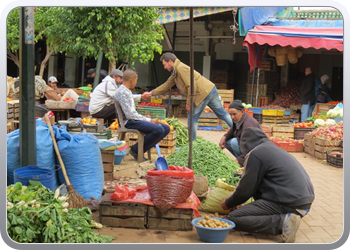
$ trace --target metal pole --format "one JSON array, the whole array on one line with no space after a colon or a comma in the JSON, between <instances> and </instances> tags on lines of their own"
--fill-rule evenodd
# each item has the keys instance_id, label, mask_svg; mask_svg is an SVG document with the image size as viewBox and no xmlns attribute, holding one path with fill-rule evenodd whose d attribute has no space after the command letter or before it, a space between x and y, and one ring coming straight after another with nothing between
<instances>
[{"instance_id":1,"label":"metal pole","mask_svg":"<svg viewBox=\"0 0 350 250\"><path fill-rule=\"evenodd\" d=\"M253 104L253 100L254 88L254 81L256 69L254 66L253 72L252 83L251 82L252 87L251 85L251 91L250 104L254 105Z\"/></svg>"},{"instance_id":2,"label":"metal pole","mask_svg":"<svg viewBox=\"0 0 350 250\"><path fill-rule=\"evenodd\" d=\"M175 51L175 47L176 33L177 23L175 22L174 21L173 37L172 49L172 53L176 52ZM167 114L168 113L167 117L172 117L170 116L171 110L171 105L172 101L171 97L172 93L172 89L170 87L169 92L168 106L168 110Z\"/></svg>"},{"instance_id":3,"label":"metal pole","mask_svg":"<svg viewBox=\"0 0 350 250\"><path fill-rule=\"evenodd\" d=\"M258 68L257 78L256 89L257 89L256 94L255 107L258 107L258 103L259 89L259 84L260 72L260 68Z\"/></svg>"},{"instance_id":4,"label":"metal pole","mask_svg":"<svg viewBox=\"0 0 350 250\"><path fill-rule=\"evenodd\" d=\"M34 110L35 106L35 83L34 60L34 39L35 35L34 30L34 7L20 7L20 15L19 24L20 38L19 55L20 65L19 69L20 81L19 93L20 99L20 113L19 117L20 139L20 166L36 165L36 123Z\"/></svg>"},{"instance_id":5,"label":"metal pole","mask_svg":"<svg viewBox=\"0 0 350 250\"><path fill-rule=\"evenodd\" d=\"M81 86L84 86L85 70L85 60L86 59L82 58L82 66L81 81Z\"/></svg>"},{"instance_id":6,"label":"metal pole","mask_svg":"<svg viewBox=\"0 0 350 250\"><path fill-rule=\"evenodd\" d=\"M193 48L194 44L193 33L193 7L190 7L190 113L189 134L189 159L188 168L192 169L192 160L193 130L193 111L194 107L193 103L194 93L194 55Z\"/></svg>"}]
</instances>

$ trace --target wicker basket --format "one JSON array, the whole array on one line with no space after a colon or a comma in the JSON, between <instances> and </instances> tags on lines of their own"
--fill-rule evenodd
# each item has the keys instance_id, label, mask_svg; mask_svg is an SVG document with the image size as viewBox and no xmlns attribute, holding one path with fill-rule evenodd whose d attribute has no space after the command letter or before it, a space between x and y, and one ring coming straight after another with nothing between
<instances>
[{"instance_id":1,"label":"wicker basket","mask_svg":"<svg viewBox=\"0 0 350 250\"><path fill-rule=\"evenodd\" d=\"M279 66L285 66L287 59L287 54L276 54L276 64Z\"/></svg>"},{"instance_id":2,"label":"wicker basket","mask_svg":"<svg viewBox=\"0 0 350 250\"><path fill-rule=\"evenodd\" d=\"M287 54L287 48L286 47L276 46L276 58L278 54Z\"/></svg>"},{"instance_id":3,"label":"wicker basket","mask_svg":"<svg viewBox=\"0 0 350 250\"><path fill-rule=\"evenodd\" d=\"M292 64L294 64L298 62L298 54L296 49L292 47L290 47L287 51L287 55L288 61Z\"/></svg>"},{"instance_id":4,"label":"wicker basket","mask_svg":"<svg viewBox=\"0 0 350 250\"><path fill-rule=\"evenodd\" d=\"M269 47L268 50L268 54L273 57L277 56L276 55L276 48L274 47Z\"/></svg>"}]
</instances>

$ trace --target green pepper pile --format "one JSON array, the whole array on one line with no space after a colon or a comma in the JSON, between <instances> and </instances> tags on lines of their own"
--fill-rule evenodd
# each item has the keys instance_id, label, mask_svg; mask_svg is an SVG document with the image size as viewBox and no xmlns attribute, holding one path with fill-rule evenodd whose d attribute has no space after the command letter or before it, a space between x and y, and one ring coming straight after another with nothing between
<instances>
[{"instance_id":1,"label":"green pepper pile","mask_svg":"<svg viewBox=\"0 0 350 250\"><path fill-rule=\"evenodd\" d=\"M209 186L215 186L216 179L222 178L226 178L226 183L235 186L238 182L240 178L235 175L236 170L240 168L240 165L224 153L222 149L217 145L207 140L197 138L197 139L192 142L192 169L196 175L203 175L207 177L209 182ZM180 148L167 158L168 165L184 166L188 167L189 151L189 142Z\"/></svg>"},{"instance_id":2,"label":"green pepper pile","mask_svg":"<svg viewBox=\"0 0 350 250\"><path fill-rule=\"evenodd\" d=\"M176 147L180 147L187 143L189 138L188 131L184 124L176 118L174 117L170 118L167 118L165 119L169 125L173 126L174 128L177 131L176 140L177 138Z\"/></svg>"},{"instance_id":3,"label":"green pepper pile","mask_svg":"<svg viewBox=\"0 0 350 250\"><path fill-rule=\"evenodd\" d=\"M39 182L29 180L29 186L23 186L20 182L7 186L7 230L10 238L19 243L110 243L115 237L101 235L93 231L92 227L101 227L102 225L93 221L91 210L87 207L79 209L75 208L68 208L67 196L59 196L59 192L54 193Z\"/></svg>"}]
</instances>

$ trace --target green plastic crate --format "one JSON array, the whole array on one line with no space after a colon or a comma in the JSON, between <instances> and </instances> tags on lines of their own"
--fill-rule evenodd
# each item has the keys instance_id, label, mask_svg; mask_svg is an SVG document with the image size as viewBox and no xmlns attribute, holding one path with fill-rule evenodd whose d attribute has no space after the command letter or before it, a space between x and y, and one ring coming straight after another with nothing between
<instances>
[{"instance_id":1,"label":"green plastic crate","mask_svg":"<svg viewBox=\"0 0 350 250\"><path fill-rule=\"evenodd\" d=\"M140 114L145 116L148 115L153 119L164 120L166 116L166 110L165 108L157 107L153 107L138 105L136 108L137 112Z\"/></svg>"}]
</instances>

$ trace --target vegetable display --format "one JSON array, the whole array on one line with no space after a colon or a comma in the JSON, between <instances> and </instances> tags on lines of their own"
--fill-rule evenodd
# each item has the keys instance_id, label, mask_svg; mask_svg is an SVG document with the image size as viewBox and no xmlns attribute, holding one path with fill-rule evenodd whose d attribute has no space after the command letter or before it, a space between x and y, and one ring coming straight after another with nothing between
<instances>
[{"instance_id":1,"label":"vegetable display","mask_svg":"<svg viewBox=\"0 0 350 250\"><path fill-rule=\"evenodd\" d=\"M158 103L150 102L142 102L137 105L145 106L158 107L166 108L166 106Z\"/></svg>"},{"instance_id":2,"label":"vegetable display","mask_svg":"<svg viewBox=\"0 0 350 250\"><path fill-rule=\"evenodd\" d=\"M29 186L23 186L20 182L7 186L7 230L10 238L19 243L110 243L115 237L101 235L93 231L93 228L102 228L102 224L94 222L92 218L92 213L90 209L86 207L80 209L76 208L68 208L69 204L67 201L68 196L60 196L59 188L54 193L39 182L29 180Z\"/></svg>"},{"instance_id":3,"label":"vegetable display","mask_svg":"<svg viewBox=\"0 0 350 250\"><path fill-rule=\"evenodd\" d=\"M174 116L171 118L166 118L165 120L171 127L172 128L177 131L176 140L177 138L176 147L180 147L187 143L189 138L188 131L184 124L176 118Z\"/></svg>"},{"instance_id":4,"label":"vegetable display","mask_svg":"<svg viewBox=\"0 0 350 250\"><path fill-rule=\"evenodd\" d=\"M223 152L223 151L219 146L212 142L202 139L198 138L192 142L192 169L196 175L205 175L208 179L208 185L214 187L218 178L226 178L226 183L230 185L236 186L239 179L235 174L236 170L240 168L240 165ZM167 156L167 161L169 165L184 166L188 167L189 151L189 143L187 143L168 157Z\"/></svg>"},{"instance_id":5,"label":"vegetable display","mask_svg":"<svg viewBox=\"0 0 350 250\"><path fill-rule=\"evenodd\" d=\"M337 107L334 108L329 110L328 109L327 116L328 118L343 117L343 108Z\"/></svg>"},{"instance_id":6,"label":"vegetable display","mask_svg":"<svg viewBox=\"0 0 350 250\"><path fill-rule=\"evenodd\" d=\"M342 121L330 126L328 126L326 125L318 128L309 133L315 137L323 138L329 141L336 140L343 140L343 123Z\"/></svg>"}]
</instances>

